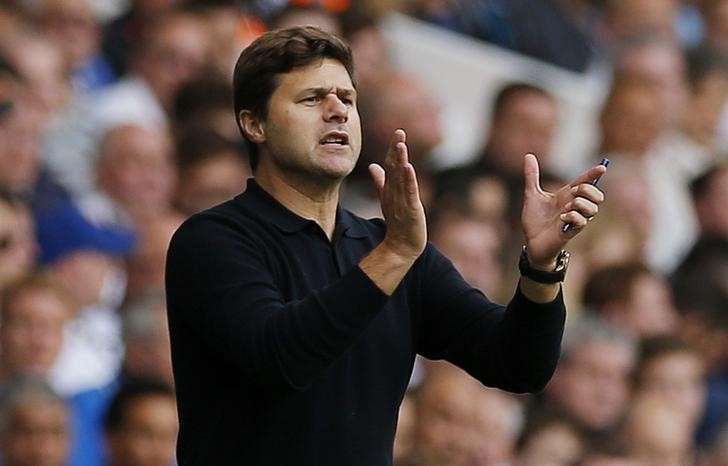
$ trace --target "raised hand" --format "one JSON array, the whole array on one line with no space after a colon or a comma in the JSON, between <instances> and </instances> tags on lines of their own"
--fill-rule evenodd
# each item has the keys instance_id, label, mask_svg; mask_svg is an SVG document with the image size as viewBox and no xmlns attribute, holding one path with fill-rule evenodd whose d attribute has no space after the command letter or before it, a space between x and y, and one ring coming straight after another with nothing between
<instances>
[{"instance_id":1,"label":"raised hand","mask_svg":"<svg viewBox=\"0 0 728 466\"><path fill-rule=\"evenodd\" d=\"M524 160L524 173L525 181L524 204L521 218L529 257L533 266L547 270L553 270L555 258L573 236L579 233L598 212L598 206L604 201L604 194L590 183L605 173L606 167L598 165L587 170L570 183L553 193L544 192L540 187L538 161L534 155L528 153ZM563 228L566 223L573 225L570 230L564 234Z\"/></svg>"},{"instance_id":2,"label":"raised hand","mask_svg":"<svg viewBox=\"0 0 728 466\"><path fill-rule=\"evenodd\" d=\"M424 250L427 239L426 223L424 209L419 194L419 190L415 171L408 159L408 150L406 144L406 135L403 129L397 129L394 134L384 161L384 168L377 164L370 164L369 170L378 191L381 207L387 227L387 231L383 243L393 252L406 259L414 261Z\"/></svg>"}]
</instances>

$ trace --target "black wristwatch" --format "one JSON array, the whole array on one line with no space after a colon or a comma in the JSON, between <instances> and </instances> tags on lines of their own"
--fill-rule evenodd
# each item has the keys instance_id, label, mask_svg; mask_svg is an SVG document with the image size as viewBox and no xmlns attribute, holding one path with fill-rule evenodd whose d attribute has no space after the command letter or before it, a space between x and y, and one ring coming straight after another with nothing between
<instances>
[{"instance_id":1,"label":"black wristwatch","mask_svg":"<svg viewBox=\"0 0 728 466\"><path fill-rule=\"evenodd\" d=\"M564 250L559 253L556 259L556 266L554 270L550 272L537 269L532 267L527 254L526 246L523 246L519 261L519 268L521 275L539 283L548 284L553 284L561 282L564 280L570 256L570 253Z\"/></svg>"}]
</instances>

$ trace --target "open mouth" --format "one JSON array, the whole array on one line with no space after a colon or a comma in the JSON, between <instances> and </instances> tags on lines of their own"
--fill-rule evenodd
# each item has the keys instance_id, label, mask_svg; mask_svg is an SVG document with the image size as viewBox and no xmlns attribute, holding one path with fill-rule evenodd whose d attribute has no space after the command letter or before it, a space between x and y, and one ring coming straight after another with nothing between
<instances>
[{"instance_id":1,"label":"open mouth","mask_svg":"<svg viewBox=\"0 0 728 466\"><path fill-rule=\"evenodd\" d=\"M334 131L325 134L323 138L319 142L319 144L329 146L349 146L349 137L347 133L343 132Z\"/></svg>"}]
</instances>

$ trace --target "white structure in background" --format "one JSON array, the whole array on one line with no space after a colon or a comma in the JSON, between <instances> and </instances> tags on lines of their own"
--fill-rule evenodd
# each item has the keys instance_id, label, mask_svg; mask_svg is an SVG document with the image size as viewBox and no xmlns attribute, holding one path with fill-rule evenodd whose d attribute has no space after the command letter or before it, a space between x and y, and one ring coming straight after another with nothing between
<instances>
[{"instance_id":1,"label":"white structure in background","mask_svg":"<svg viewBox=\"0 0 728 466\"><path fill-rule=\"evenodd\" d=\"M608 90L607 73L586 75L580 75L515 53L402 15L393 14L382 23L382 31L390 47L393 61L397 66L421 79L432 90L442 107L443 115L444 141L436 152L434 162L441 167L462 164L476 156L486 137L490 116L488 112L489 104L503 85L513 81L525 82L540 86L554 95L559 101L560 122L557 140L551 155L553 172L569 177L578 173L592 160L597 159L598 129L599 110Z\"/></svg>"}]
</instances>

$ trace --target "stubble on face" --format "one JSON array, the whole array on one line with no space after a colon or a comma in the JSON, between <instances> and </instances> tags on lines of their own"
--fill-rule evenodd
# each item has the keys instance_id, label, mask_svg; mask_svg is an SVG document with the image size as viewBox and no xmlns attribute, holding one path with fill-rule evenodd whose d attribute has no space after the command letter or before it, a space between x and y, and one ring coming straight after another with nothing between
<instances>
[{"instance_id":1,"label":"stubble on face","mask_svg":"<svg viewBox=\"0 0 728 466\"><path fill-rule=\"evenodd\" d=\"M266 169L272 170L287 178L293 177L305 180L310 183L338 185L354 168L361 149L361 126L356 104L356 93L350 77L344 66L336 60L324 59L279 76L279 84L270 99L267 118L263 122L265 141L262 146L261 166L267 165ZM343 144L323 144L322 140L331 133L344 139Z\"/></svg>"}]
</instances>

